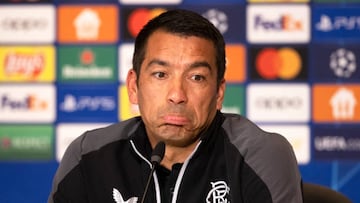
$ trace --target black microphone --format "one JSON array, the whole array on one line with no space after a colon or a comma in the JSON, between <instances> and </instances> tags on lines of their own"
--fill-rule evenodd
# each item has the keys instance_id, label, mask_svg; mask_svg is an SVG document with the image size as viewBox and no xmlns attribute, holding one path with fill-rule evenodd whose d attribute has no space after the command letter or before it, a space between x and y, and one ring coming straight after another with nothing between
<instances>
[{"instance_id":1,"label":"black microphone","mask_svg":"<svg viewBox=\"0 0 360 203\"><path fill-rule=\"evenodd\" d=\"M148 190L148 188L152 179L152 176L154 172L157 165L160 164L160 163L164 156L165 150L165 143L162 141L160 141L155 147L152 153L151 158L151 162L152 166L149 177L148 178L146 186L144 190L144 192L142 196L141 203L144 203L145 197Z\"/></svg>"}]
</instances>

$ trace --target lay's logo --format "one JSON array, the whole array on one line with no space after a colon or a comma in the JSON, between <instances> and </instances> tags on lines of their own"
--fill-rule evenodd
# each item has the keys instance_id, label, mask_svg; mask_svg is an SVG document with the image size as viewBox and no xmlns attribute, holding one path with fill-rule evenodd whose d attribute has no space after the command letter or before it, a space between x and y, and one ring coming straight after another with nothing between
<instances>
[{"instance_id":1,"label":"lay's logo","mask_svg":"<svg viewBox=\"0 0 360 203\"><path fill-rule=\"evenodd\" d=\"M29 54L15 53L11 53L5 57L4 69L7 74L10 75L20 74L24 74L24 76L28 76L31 78L38 76L40 72L44 69L44 58L43 54L35 54L33 55Z\"/></svg>"},{"instance_id":2,"label":"lay's logo","mask_svg":"<svg viewBox=\"0 0 360 203\"><path fill-rule=\"evenodd\" d=\"M26 82L31 81L46 82L50 82L54 81L55 75L54 48L50 46L38 47L10 47L0 47L0 59L1 63L0 68L0 81L7 82Z\"/></svg>"},{"instance_id":3,"label":"lay's logo","mask_svg":"<svg viewBox=\"0 0 360 203\"><path fill-rule=\"evenodd\" d=\"M315 85L313 91L313 118L315 122L360 122L360 103L359 105L360 97L360 85Z\"/></svg>"}]
</instances>

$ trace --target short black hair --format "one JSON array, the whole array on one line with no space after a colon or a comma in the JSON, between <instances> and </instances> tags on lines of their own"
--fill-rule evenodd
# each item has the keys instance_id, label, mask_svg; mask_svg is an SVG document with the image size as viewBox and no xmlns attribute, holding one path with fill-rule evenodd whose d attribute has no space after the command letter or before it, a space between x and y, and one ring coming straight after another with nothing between
<instances>
[{"instance_id":1,"label":"short black hair","mask_svg":"<svg viewBox=\"0 0 360 203\"><path fill-rule=\"evenodd\" d=\"M216 27L208 20L204 17L197 13L192 11L180 9L174 9L165 12L154 18L149 21L141 30L137 36L135 42L135 46L132 63L133 63L133 68L139 78L141 65L144 59L147 41L151 34L158 30L162 30L166 32L171 33L178 34L184 36L194 36L202 38L209 40L213 43L216 50L217 79L217 86L223 80L225 72L225 44L224 39L222 35Z\"/></svg>"}]
</instances>

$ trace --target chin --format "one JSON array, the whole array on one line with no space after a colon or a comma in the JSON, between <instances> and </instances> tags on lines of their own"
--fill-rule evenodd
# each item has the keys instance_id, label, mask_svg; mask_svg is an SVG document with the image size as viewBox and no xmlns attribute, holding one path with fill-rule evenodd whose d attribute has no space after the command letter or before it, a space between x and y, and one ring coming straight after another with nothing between
<instances>
[{"instance_id":1,"label":"chin","mask_svg":"<svg viewBox=\"0 0 360 203\"><path fill-rule=\"evenodd\" d=\"M181 148L187 147L194 144L194 143L198 141L198 139L192 139L188 137L186 138L177 136L177 137L173 138L175 137L170 138L170 137L165 138L164 141L166 144L167 145L168 145Z\"/></svg>"}]
</instances>

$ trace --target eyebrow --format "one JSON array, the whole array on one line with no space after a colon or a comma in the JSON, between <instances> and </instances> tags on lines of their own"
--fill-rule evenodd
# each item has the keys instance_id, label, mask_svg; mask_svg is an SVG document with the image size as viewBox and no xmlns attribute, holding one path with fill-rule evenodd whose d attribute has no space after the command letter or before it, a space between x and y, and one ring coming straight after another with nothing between
<instances>
[{"instance_id":1,"label":"eyebrow","mask_svg":"<svg viewBox=\"0 0 360 203\"><path fill-rule=\"evenodd\" d=\"M148 63L146 67L149 67L153 65L168 66L170 65L166 62L162 60L158 59L154 59L152 60Z\"/></svg>"},{"instance_id":2,"label":"eyebrow","mask_svg":"<svg viewBox=\"0 0 360 203\"><path fill-rule=\"evenodd\" d=\"M210 70L211 70L211 65L206 61L197 61L193 63L192 63L189 65L190 69L201 67L205 67ZM154 59L152 60L148 63L146 67L149 67L153 65L158 65L163 66L165 67L170 66L168 62L158 59Z\"/></svg>"},{"instance_id":3,"label":"eyebrow","mask_svg":"<svg viewBox=\"0 0 360 203\"><path fill-rule=\"evenodd\" d=\"M190 67L190 68L205 67L209 69L210 70L211 70L211 66L208 62L204 61L196 61L196 62L191 64Z\"/></svg>"}]
</instances>

